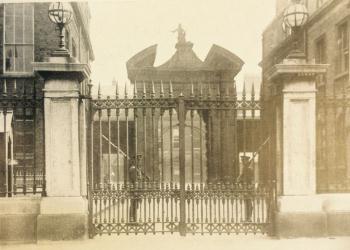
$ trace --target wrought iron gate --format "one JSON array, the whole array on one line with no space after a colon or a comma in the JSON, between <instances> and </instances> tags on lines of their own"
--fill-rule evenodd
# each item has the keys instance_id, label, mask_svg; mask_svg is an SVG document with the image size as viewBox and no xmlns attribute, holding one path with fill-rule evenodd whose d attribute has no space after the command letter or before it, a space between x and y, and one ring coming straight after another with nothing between
<instances>
[{"instance_id":1,"label":"wrought iron gate","mask_svg":"<svg viewBox=\"0 0 350 250\"><path fill-rule=\"evenodd\" d=\"M261 173L264 168L260 154L269 142L256 133L259 126L255 123L261 112L260 102L256 100L253 86L250 98L246 98L245 87L243 91L242 98L238 100L235 86L226 90L224 94L219 91L217 95L213 96L209 87L207 93L203 94L203 85L198 83L195 87L192 83L189 96L179 95L174 97L173 88L171 82L164 87L162 82L152 83L148 93L144 83L142 93L138 92L135 84L132 99L125 90L124 98L120 99L118 89L113 100L109 97L102 99L99 89L98 99L91 100L90 134L89 212L90 236L106 234L143 234L152 233L209 234L267 233L271 225L273 205L275 195L270 180L261 181L263 175L253 171L258 163ZM254 177L243 180L236 177L242 177L240 157L246 159ZM160 91L156 94L155 85Z\"/></svg>"}]
</instances>

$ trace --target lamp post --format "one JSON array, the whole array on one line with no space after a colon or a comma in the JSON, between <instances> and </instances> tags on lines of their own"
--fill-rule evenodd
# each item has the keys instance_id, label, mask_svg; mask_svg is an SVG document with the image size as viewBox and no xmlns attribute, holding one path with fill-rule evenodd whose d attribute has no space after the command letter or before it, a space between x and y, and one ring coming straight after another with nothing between
<instances>
[{"instance_id":1,"label":"lamp post","mask_svg":"<svg viewBox=\"0 0 350 250\"><path fill-rule=\"evenodd\" d=\"M301 3L301 0L293 0L291 5L285 10L283 18L283 27L286 28L290 28L292 32L292 37L293 35L295 40L294 45L294 47L290 54L289 53L288 58L293 59L298 59L305 58L305 54L300 50L298 43L298 38L296 37L299 33L300 30L303 25L305 25L308 19L309 14L307 9L305 5Z\"/></svg>"},{"instance_id":2,"label":"lamp post","mask_svg":"<svg viewBox=\"0 0 350 250\"><path fill-rule=\"evenodd\" d=\"M48 14L50 21L57 25L58 28L60 33L59 38L60 36L59 47L57 50L53 52L53 56L65 57L69 57L70 55L66 47L65 46L65 40L64 31L65 25L66 25L71 21L72 15L72 11L71 7L69 3L57 2L53 2L49 7Z\"/></svg>"}]
</instances>

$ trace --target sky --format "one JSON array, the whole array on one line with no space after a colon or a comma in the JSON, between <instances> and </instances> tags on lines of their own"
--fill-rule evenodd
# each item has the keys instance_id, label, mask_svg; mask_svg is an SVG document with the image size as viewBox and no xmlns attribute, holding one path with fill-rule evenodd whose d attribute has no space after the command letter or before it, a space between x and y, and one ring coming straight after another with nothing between
<instances>
[{"instance_id":1,"label":"sky","mask_svg":"<svg viewBox=\"0 0 350 250\"><path fill-rule=\"evenodd\" d=\"M91 12L91 38L95 56L95 60L92 64L92 80L94 84L110 85L114 77L122 86L127 79L126 62L138 52L154 44L158 44L155 66L162 64L175 53L175 45L177 41L177 35L171 32L181 23L186 32L186 39L194 44L193 49L200 59L204 60L210 48L214 43L233 52L246 63L238 77L238 81L242 81L244 74L260 74L260 68L257 64L261 61L262 47L262 32L273 18L275 13L275 0L125 0L103 1L89 1Z\"/></svg>"}]
</instances>

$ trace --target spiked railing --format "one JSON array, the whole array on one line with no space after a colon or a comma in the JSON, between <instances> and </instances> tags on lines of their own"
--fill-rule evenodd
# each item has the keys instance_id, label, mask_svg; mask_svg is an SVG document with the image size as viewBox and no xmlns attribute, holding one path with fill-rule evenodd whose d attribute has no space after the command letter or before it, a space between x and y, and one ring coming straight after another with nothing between
<instances>
[{"instance_id":1,"label":"spiked railing","mask_svg":"<svg viewBox=\"0 0 350 250\"><path fill-rule=\"evenodd\" d=\"M5 136L1 147L4 153L1 160L4 164L0 168L0 174L2 177L0 180L0 196L4 196L9 197L14 196L36 194L41 195L45 195L45 174L43 156L44 148L38 145L43 145L42 140L38 140L43 137L43 102L41 86L32 79L3 79L0 97L0 115L1 119L0 130Z\"/></svg>"},{"instance_id":2,"label":"spiked railing","mask_svg":"<svg viewBox=\"0 0 350 250\"><path fill-rule=\"evenodd\" d=\"M151 91L147 93L146 88L146 83L142 82L142 89L141 98L139 97L138 90L136 86L138 83L134 82L133 95L133 99L128 97L127 85L125 82L124 93L124 99L117 98L119 97L118 87L116 87L116 98L112 99L102 98L100 86L98 92L98 99L92 102L94 110L108 109L109 108L114 109L118 108L121 109L129 107L146 108L159 107L164 105L170 108L174 108L176 104L176 100L172 100L174 99L173 85L171 81L167 84L169 85L168 97L165 96L164 89L164 82L160 80L159 87L160 90L157 95L154 81L151 81ZM222 110L226 109L249 110L253 109L256 110L260 110L261 108L259 100L256 100L254 86L252 86L251 95L250 99L247 98L247 94L245 84L243 86L242 99L238 101L235 83L233 89L233 93L229 93L228 88L226 88L223 96L219 88L217 88L216 98L212 98L212 89L208 88L206 97L203 93L203 88L202 83L199 83L199 91L195 92L193 81L190 85L190 91L188 96L184 95L184 99L186 103L186 108L191 109L215 109Z\"/></svg>"},{"instance_id":3,"label":"spiked railing","mask_svg":"<svg viewBox=\"0 0 350 250\"><path fill-rule=\"evenodd\" d=\"M94 157L89 164L95 174L94 188L90 192L89 199L93 203L92 210L94 218L91 222L95 234L114 233L163 233L170 232L210 234L249 233L265 233L270 222L269 215L270 190L262 184L254 185L237 182L240 166L239 155L248 155L247 150L258 149L261 138L249 130L257 129L258 125L252 125L252 121L259 118L261 107L253 86L249 94L244 83L241 99L237 97L237 88L235 83L220 90L209 83L204 91L202 82L195 83L191 81L187 89L171 82L155 81L146 82L134 82L132 99L128 97L126 83L124 90L124 98L120 99L117 85L114 99L107 96L102 98L100 85L97 99L91 101L92 116L97 113L93 121L96 125L93 135L100 145L92 145Z\"/></svg>"}]
</instances>

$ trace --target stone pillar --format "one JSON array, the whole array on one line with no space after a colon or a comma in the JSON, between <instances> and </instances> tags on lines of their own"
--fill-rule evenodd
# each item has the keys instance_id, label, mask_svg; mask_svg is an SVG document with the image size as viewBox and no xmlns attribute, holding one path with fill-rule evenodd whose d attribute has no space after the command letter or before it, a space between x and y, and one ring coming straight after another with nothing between
<instances>
[{"instance_id":1,"label":"stone pillar","mask_svg":"<svg viewBox=\"0 0 350 250\"><path fill-rule=\"evenodd\" d=\"M87 218L88 212L86 194L86 171L85 148L86 144L82 143L84 134L81 130L85 130L84 107L84 103L80 99L80 82L89 76L89 67L85 64L79 64L72 61L67 57L52 57L46 62L34 63L34 70L45 79L44 96L45 146L46 197L42 198L40 209L40 213L37 220L37 240L62 240L84 238L87 234Z\"/></svg>"},{"instance_id":2,"label":"stone pillar","mask_svg":"<svg viewBox=\"0 0 350 250\"><path fill-rule=\"evenodd\" d=\"M270 80L273 81L278 92L278 99L276 108L276 127L277 131L276 142L277 147L276 162L279 163L276 170L278 200L276 220L277 234L281 236L321 236L325 234L326 230L326 216L322 208L322 201L316 194L316 87L315 78L317 74L322 74L326 72L326 65L306 64L305 60L298 60L287 59L281 64L275 65L270 75Z\"/></svg>"}]
</instances>

